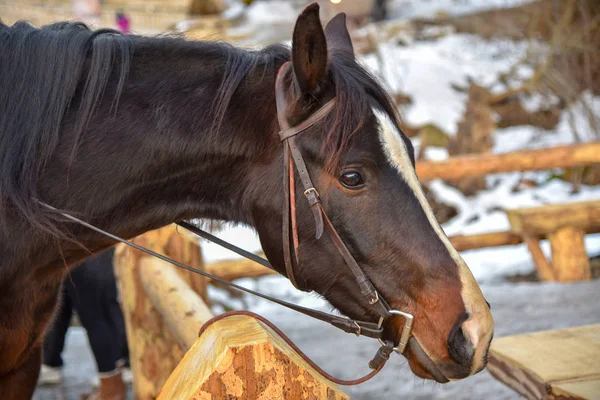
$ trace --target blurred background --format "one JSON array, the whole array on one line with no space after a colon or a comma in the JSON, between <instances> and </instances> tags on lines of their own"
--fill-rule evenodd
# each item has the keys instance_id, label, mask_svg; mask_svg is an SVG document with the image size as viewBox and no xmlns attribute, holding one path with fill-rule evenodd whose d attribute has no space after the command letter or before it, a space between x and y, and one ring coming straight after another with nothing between
<instances>
[{"instance_id":1,"label":"blurred background","mask_svg":"<svg viewBox=\"0 0 600 400\"><path fill-rule=\"evenodd\" d=\"M510 167L502 167L506 172L457 179L431 177L424 185L436 215L480 283L496 320L497 336L600 322L600 258L600 164L570 167L567 161L588 143L600 140L600 2L593 0L319 0L324 22L340 11L347 12L354 48L361 62L385 85L401 112L404 132L413 140L419 162L440 161L467 154L496 158L499 164L512 162L503 156L532 149L548 149L543 153L519 157L524 162L543 162L542 171L510 172ZM289 43L295 19L308 0L0 0L0 17L7 25L25 19L38 26L62 20L81 20L95 27L110 27L130 33L149 35L175 32L194 40L224 40L249 49L276 42ZM334 329L261 300L239 295L211 284L206 290L213 314L232 309L249 309L270 319L287 332L294 341L330 373L349 378L360 375L377 345L338 333ZM360 386L343 389L354 399L472 399L518 399L518 395L485 372L464 381L442 385L415 379L402 357L392 357L390 364L377 378ZM296 292L286 279L252 270L252 266L210 243L200 242L206 267L239 268L237 283L308 306L329 311L331 307L318 296ZM65 378L62 385L38 388L36 399L75 399L89 387L95 368L82 330L70 329L67 342ZM260 252L259 240L251 230L241 227L222 227L218 235L251 251ZM541 209L545 222L563 218L573 230L559 235L550 228L526 228L544 222L536 220L527 225L529 209ZM559 271L563 264L574 273Z\"/></svg>"}]
</instances>

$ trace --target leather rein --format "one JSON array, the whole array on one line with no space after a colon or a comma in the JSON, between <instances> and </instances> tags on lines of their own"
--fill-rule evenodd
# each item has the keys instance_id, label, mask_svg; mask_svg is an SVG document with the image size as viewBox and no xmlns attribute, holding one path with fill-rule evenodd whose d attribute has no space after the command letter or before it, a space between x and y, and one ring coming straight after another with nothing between
<instances>
[{"instance_id":1,"label":"leather rein","mask_svg":"<svg viewBox=\"0 0 600 400\"><path fill-rule=\"evenodd\" d=\"M378 323L356 320L304 307L246 288L183 263L110 233L98 227L40 201L39 204L85 227L112 239L183 269L211 279L240 291L245 292L275 303L300 313L327 323L345 332L377 339L381 345L373 359L369 363L370 373L358 379L344 380L336 378L326 373L311 360L275 326L264 318L247 311L235 311L223 314L207 321L200 331L200 334L212 323L232 315L247 315L259 320L278 333L304 359L320 373L333 382L342 385L356 385L372 378L382 369L393 351L403 353L410 337L414 318L411 314L398 310L393 310L379 294L350 252L325 212L318 192L312 182L304 159L296 142L296 137L323 119L335 106L335 98L329 101L297 126L290 126L285 115L287 106L285 90L282 83L284 75L292 68L287 61L279 70L276 83L276 99L278 119L280 127L279 137L284 147L284 172L283 177L285 198L282 235L285 266L287 277L298 290L308 291L298 285L294 271L294 264L299 265L298 248L299 244L296 211L295 172L297 172L304 190L304 195L315 219L315 236L319 240L326 231L353 274L362 294L379 315ZM267 260L221 239L185 221L178 221L177 225L201 237L270 269L277 271ZM389 340L383 340L383 322L394 316L401 316L405 321L398 346Z\"/></svg>"}]
</instances>

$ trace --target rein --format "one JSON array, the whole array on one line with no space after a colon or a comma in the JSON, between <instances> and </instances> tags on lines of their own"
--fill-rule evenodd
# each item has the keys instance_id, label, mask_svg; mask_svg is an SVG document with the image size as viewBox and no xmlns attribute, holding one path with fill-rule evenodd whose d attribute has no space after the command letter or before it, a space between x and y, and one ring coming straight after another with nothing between
<instances>
[{"instance_id":1,"label":"rein","mask_svg":"<svg viewBox=\"0 0 600 400\"><path fill-rule=\"evenodd\" d=\"M372 378L382 369L393 350L403 354L410 337L414 318L411 314L398 310L391 309L387 302L382 298L350 252L325 212L318 192L313 184L304 160L296 141L296 137L323 119L335 106L335 98L329 101L305 120L295 126L290 126L286 117L287 102L285 90L282 83L283 77L291 68L290 62L286 62L279 70L275 89L278 120L281 129L279 135L284 147L283 167L283 178L285 197L285 203L283 207L283 227L282 232L284 259L287 277L298 290L309 291L298 285L294 271L294 264L299 265L298 248L299 242L296 216L295 173L297 172L304 190L304 195L315 219L315 235L318 240L326 232L354 275L361 293L380 316L378 323L356 320L300 306L241 286L185 264L108 232L98 227L40 201L41 205L52 211L56 212L68 219L105 236L176 266L211 279L240 291L259 297L300 313L327 323L345 332L377 339L382 345L368 365L373 371L361 378L353 380L341 380L326 373L311 360L274 325L262 317L247 311L236 311L223 314L208 321L201 329L200 334L212 323L232 315L247 315L259 320L277 333L308 363L326 378L337 384L344 385L356 385ZM267 260L221 239L185 221L179 221L178 225L203 238L273 270L276 270ZM405 320L399 343L396 347L393 341L383 339L383 322L394 316L401 316Z\"/></svg>"},{"instance_id":2,"label":"rein","mask_svg":"<svg viewBox=\"0 0 600 400\"><path fill-rule=\"evenodd\" d=\"M200 330L199 335L213 323L227 317L237 315L246 315L254 318L266 324L278 334L309 364L321 374L336 384L348 386L360 384L372 378L383 368L391 353L395 350L393 341L382 341L383 330L381 318L379 323L360 321L300 306L244 287L199 269L195 268L164 255L108 232L70 214L59 210L43 202L38 201L40 205L63 216L68 219L107 237L178 267L213 280L242 292L248 293L258 297L275 303L299 313L327 323L345 332L354 334L358 336L366 336L379 340L382 344L373 359L369 362L369 366L373 371L363 377L352 380L344 380L331 376L319 367L307 356L280 330L268 320L249 311L231 311L213 318L205 323ZM176 224L199 236L215 243L236 253L271 269L275 270L267 260L222 240L207 232L185 221L181 221Z\"/></svg>"}]
</instances>

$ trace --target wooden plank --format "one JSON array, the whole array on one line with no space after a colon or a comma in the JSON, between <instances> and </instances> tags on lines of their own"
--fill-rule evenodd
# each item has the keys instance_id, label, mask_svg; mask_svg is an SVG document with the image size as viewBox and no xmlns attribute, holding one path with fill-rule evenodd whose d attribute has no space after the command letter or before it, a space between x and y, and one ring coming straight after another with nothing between
<instances>
[{"instance_id":1,"label":"wooden plank","mask_svg":"<svg viewBox=\"0 0 600 400\"><path fill-rule=\"evenodd\" d=\"M214 323L199 337L166 382L157 400L185 400L224 399L228 398L293 400L298 399L322 399L341 400L350 399L338 387L321 376L276 334L253 318L239 315L229 317Z\"/></svg>"},{"instance_id":2,"label":"wooden plank","mask_svg":"<svg viewBox=\"0 0 600 400\"><path fill-rule=\"evenodd\" d=\"M458 156L442 161L418 161L416 165L417 174L422 182L438 178L443 179L456 180L471 177L505 172L543 170L554 168L568 168L600 163L600 142L594 142L532 150L527 150L501 154L489 154Z\"/></svg>"},{"instance_id":3,"label":"wooden plank","mask_svg":"<svg viewBox=\"0 0 600 400\"><path fill-rule=\"evenodd\" d=\"M592 201L562 204L555 204L538 207L533 207L505 210L511 226L511 232L518 234L540 235L544 236L561 228L567 226L575 228L580 228L587 231L594 230L598 230L600 226L600 201Z\"/></svg>"},{"instance_id":4,"label":"wooden plank","mask_svg":"<svg viewBox=\"0 0 600 400\"><path fill-rule=\"evenodd\" d=\"M596 379L592 379L584 381L562 383L552 384L552 391L556 397L570 397L586 399L600 399L600 376Z\"/></svg>"},{"instance_id":5,"label":"wooden plank","mask_svg":"<svg viewBox=\"0 0 600 400\"><path fill-rule=\"evenodd\" d=\"M600 391L600 324L497 338L493 341L490 351L488 369L492 375L529 399L549 399L567 395L573 398L582 398L587 399L598 398ZM589 397L589 393L595 393L596 396Z\"/></svg>"}]
</instances>

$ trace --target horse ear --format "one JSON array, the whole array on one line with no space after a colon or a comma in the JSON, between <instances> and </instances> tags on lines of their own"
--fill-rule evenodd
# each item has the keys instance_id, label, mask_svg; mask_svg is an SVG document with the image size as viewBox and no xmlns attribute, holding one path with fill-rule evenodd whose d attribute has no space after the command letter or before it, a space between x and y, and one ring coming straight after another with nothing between
<instances>
[{"instance_id":1,"label":"horse ear","mask_svg":"<svg viewBox=\"0 0 600 400\"><path fill-rule=\"evenodd\" d=\"M333 50L344 52L354 57L354 51L350 35L346 23L346 13L339 13L329 21L325 29L325 33L329 47Z\"/></svg>"},{"instance_id":2,"label":"horse ear","mask_svg":"<svg viewBox=\"0 0 600 400\"><path fill-rule=\"evenodd\" d=\"M327 44L325 34L322 27L319 16L319 6L316 2L305 8L298 18L294 27L292 47L292 58L294 73L299 87L303 94L317 94L327 75Z\"/></svg>"}]
</instances>

